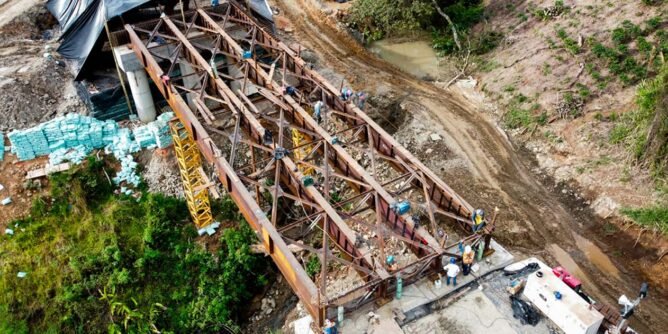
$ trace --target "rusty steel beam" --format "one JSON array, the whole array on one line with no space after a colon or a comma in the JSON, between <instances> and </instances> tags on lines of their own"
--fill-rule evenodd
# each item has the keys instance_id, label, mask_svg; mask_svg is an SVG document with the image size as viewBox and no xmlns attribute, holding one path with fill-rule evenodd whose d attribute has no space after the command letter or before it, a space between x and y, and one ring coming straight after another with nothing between
<instances>
[{"instance_id":1,"label":"rusty steel beam","mask_svg":"<svg viewBox=\"0 0 668 334\"><path fill-rule=\"evenodd\" d=\"M279 176L281 171L286 173L285 178L296 192L305 196L311 201L319 205L325 212L333 224L328 224L330 236L336 236L335 240L343 251L360 260L360 264L372 270L376 270L379 276L384 277L389 276L383 268L374 268L374 262L364 249L358 249L354 244L354 233L332 207L322 194L317 191L312 185L306 187L301 184L302 174L297 171L296 164L287 156L280 159L280 163L285 165L285 168L279 168L280 164L275 167ZM183 52L190 61L205 69L209 75L211 81L215 82L220 94L225 95L240 112L241 117L251 124L248 128L253 135L250 137L257 138L257 142L261 144L260 134L264 134L265 130L260 123L239 98L221 79L217 78L210 66L188 39L168 17L164 17L163 21L169 29L184 47ZM279 146L275 143L272 149L276 150ZM276 217L276 213L271 216Z\"/></svg>"},{"instance_id":2,"label":"rusty steel beam","mask_svg":"<svg viewBox=\"0 0 668 334\"><path fill-rule=\"evenodd\" d=\"M140 29L126 24L124 35L161 93L196 141L205 159L213 165L223 186L238 206L244 217L255 230L269 254L317 324L321 325L334 306L368 301L373 293L374 298L388 296L395 282L394 275L384 268L385 238L395 238L413 250L417 258L401 265L400 271L406 285L439 268L441 255L454 255L444 251L444 239L439 242L407 213L399 214L393 207L409 189L424 197L431 230L437 232L435 214L450 219L469 233L471 206L467 203L357 107L340 99L336 88L307 66L298 54L268 32L233 1L227 1L216 9L198 9L183 16L163 16L158 20L139 24ZM306 236L310 229L304 228L308 222L324 231L321 250L305 245L304 249L317 253L324 264L319 285L312 281L286 245ZM326 295L327 275L326 263L330 260L349 266L358 272L365 283L331 299ZM354 228L376 233L380 260L373 256L370 248L359 244ZM314 96L321 98L329 108L324 127L308 113ZM285 131L301 131L309 140L298 145L284 145ZM352 149L370 155L371 171L357 162L350 153ZM339 203L331 202L330 185L347 184ZM305 184L305 174L299 169L310 168L323 180L321 184ZM394 174L378 177L377 164L391 165ZM288 75L298 81L294 95L286 93ZM291 150L308 147L308 156L295 159ZM331 239L344 258L335 258L328 245ZM277 135L266 142L265 136L276 127ZM224 138L221 150L208 131L217 139ZM335 137L345 138L345 146L335 143ZM249 46L252 56L248 57L242 45ZM287 206L293 203L302 207L296 211ZM325 125L336 120L335 131ZM372 217L363 217L369 210L376 212ZM178 68L185 73L171 75Z\"/></svg>"},{"instance_id":3,"label":"rusty steel beam","mask_svg":"<svg viewBox=\"0 0 668 334\"><path fill-rule=\"evenodd\" d=\"M150 76L177 116L190 132L206 160L213 165L223 186L235 203L246 220L254 229L271 257L291 287L317 322L323 321L317 316L321 314L320 305L316 305L317 288L290 250L280 234L276 230L246 188L227 161L218 154L219 150L202 125L183 99L172 86L162 81L163 71L148 50L142 41L133 30L131 26L126 24L125 28L129 35L131 47Z\"/></svg>"},{"instance_id":4,"label":"rusty steel beam","mask_svg":"<svg viewBox=\"0 0 668 334\"><path fill-rule=\"evenodd\" d=\"M164 96L175 111L177 115L186 125L196 139L205 157L215 165L222 183L230 190L230 178L240 181L238 177L227 162L220 155L220 151L215 145L195 116L189 109L173 84L168 81L163 80L164 73L146 46L130 26L126 26L135 52ZM354 234L322 196L310 187L302 187L300 183L300 175L292 173L289 176L298 193L304 193L317 202L323 207L326 214L331 217L334 224L327 224L328 233L344 251L351 254L355 260L372 269L382 279L386 279L389 275L381 268L374 268L373 261L368 255L355 247ZM220 95L231 102L236 108L236 114L243 120L244 128L254 140L260 143L265 130L253 116L222 81L217 78L211 82ZM292 276L299 279L289 280L293 288L300 298L304 301L312 315L320 314L319 305L313 305L312 281L308 280L308 288L306 293L299 291L304 282L302 271L296 276L288 268L292 267L301 269L300 265L291 264L287 266L282 266L279 257L276 261L286 278ZM188 40L168 18L162 19L185 48L183 52L188 60L197 64L202 68L206 69L210 77L216 77L207 63ZM273 235L276 231L263 215L262 226L251 224L257 231L262 233L265 245L269 248L284 244L276 241ZM258 206L253 200L253 205L249 204L249 196L237 196L232 187L231 195L242 211L247 220L251 223L256 221L243 207ZM280 161L286 165L286 171L296 171L296 165L287 157ZM281 250L281 254L290 254L284 250ZM315 321L321 322L322 318Z\"/></svg>"},{"instance_id":5,"label":"rusty steel beam","mask_svg":"<svg viewBox=\"0 0 668 334\"><path fill-rule=\"evenodd\" d=\"M455 192L428 168L371 119L368 115L354 105L339 98L339 90L328 82L319 74L308 67L306 63L297 53L275 37L265 29L260 28L255 37L259 43L283 50L288 61L287 68L292 70L295 74L317 83L318 87L322 88L326 103L332 108L346 114L354 116L357 120L352 124L368 124L370 128L369 134L375 144L374 148L383 155L399 158L414 170L422 173L417 182L425 183L431 202L442 211L448 212L462 219L453 219L453 221L460 224L470 232L470 225L462 222L472 214L473 207ZM256 21L233 2L231 2L231 9L228 14L236 18L236 23L245 25L253 28L257 27ZM392 164L395 168L404 172L408 170L399 164Z\"/></svg>"},{"instance_id":6,"label":"rusty steel beam","mask_svg":"<svg viewBox=\"0 0 668 334\"><path fill-rule=\"evenodd\" d=\"M327 157L330 161L347 175L352 176L356 179L369 185L378 195L378 205L374 205L374 209L383 217L386 224L391 225L394 230L400 231L401 235L412 239L416 238L425 244L430 246L435 252L441 252L442 250L438 242L423 228L415 229L415 224L412 220L411 216L407 214L399 215L390 207L398 201L382 187L380 183L372 176L342 147L333 143L333 136L324 129L303 109L301 105L290 96L284 93L282 86L276 82L251 58L243 58L244 49L212 18L203 9L197 10L206 26L223 37L223 44L229 53L236 53L237 57L248 63L250 69L249 76L256 83L274 92L288 107L294 122L319 135L330 149L331 155ZM417 249L419 255L423 249Z\"/></svg>"}]
</instances>

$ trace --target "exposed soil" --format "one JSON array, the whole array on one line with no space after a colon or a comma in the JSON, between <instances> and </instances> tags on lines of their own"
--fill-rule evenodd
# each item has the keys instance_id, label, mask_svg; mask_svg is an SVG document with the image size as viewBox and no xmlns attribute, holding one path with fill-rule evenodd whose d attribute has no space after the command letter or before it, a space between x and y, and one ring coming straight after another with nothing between
<instances>
[{"instance_id":1,"label":"exposed soil","mask_svg":"<svg viewBox=\"0 0 668 334\"><path fill-rule=\"evenodd\" d=\"M0 205L0 233L4 233L5 228L15 228L7 225L12 221L28 214L32 205L33 199L39 197L47 188L47 179L42 179L31 182L26 182L25 177L28 171L35 169L42 168L49 159L45 157L23 162L18 162L14 156L5 155L5 160L0 162L0 184L4 189L0 190L0 201L8 197L13 201L8 205L4 206Z\"/></svg>"},{"instance_id":2,"label":"exposed soil","mask_svg":"<svg viewBox=\"0 0 668 334\"><path fill-rule=\"evenodd\" d=\"M76 94L71 75L55 51L57 47L57 35L56 21L46 10L43 3L39 1L26 1L6 0L0 7L0 115L0 131L8 131L32 126L55 116L69 112L83 112L85 107ZM22 8L19 14L4 8Z\"/></svg>"},{"instance_id":3,"label":"exposed soil","mask_svg":"<svg viewBox=\"0 0 668 334\"><path fill-rule=\"evenodd\" d=\"M355 89L369 91L372 96L390 93L399 96L407 95L402 104L410 115L407 122L384 125L404 144L424 132L438 133L447 147L442 157L427 153L424 145L406 145L410 149L454 189L475 206L490 210L496 206L501 209L503 222L496 234L497 238L517 254L539 256L554 264L568 261L576 264L578 268L567 268L574 271L579 270L589 284L587 288L597 300L613 305L620 294L634 295L642 280L649 280L653 286L652 297L648 299L631 324L643 333L661 333L668 324L668 311L662 306L668 304L668 282L665 273L666 258L656 263L665 242L652 236L643 236L637 244L633 229L623 230L595 215L584 198L567 184L558 181L538 167L533 152L515 147L489 114L485 113L487 105L469 97L470 92L455 85L446 90L429 83L415 79L372 55L356 42L337 23L334 15L328 16L309 0L282 0L278 5L290 20L294 33L282 37L288 40L296 40L323 60L316 68L328 67L341 74ZM582 236L611 258L602 260L576 240L573 233ZM615 266L621 274L618 278L606 268L608 261ZM334 76L326 71L327 78Z\"/></svg>"}]
</instances>

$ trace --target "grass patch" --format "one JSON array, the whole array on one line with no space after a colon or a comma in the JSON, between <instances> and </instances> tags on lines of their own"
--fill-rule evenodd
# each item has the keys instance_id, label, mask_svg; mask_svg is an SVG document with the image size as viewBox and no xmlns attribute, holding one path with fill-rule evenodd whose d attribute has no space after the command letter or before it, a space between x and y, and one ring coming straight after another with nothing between
<instances>
[{"instance_id":1,"label":"grass patch","mask_svg":"<svg viewBox=\"0 0 668 334\"><path fill-rule=\"evenodd\" d=\"M664 234L668 234L668 207L664 206L655 206L653 207L630 209L632 208L625 208L621 210L622 213L639 225L646 227L659 229Z\"/></svg>"},{"instance_id":2,"label":"grass patch","mask_svg":"<svg viewBox=\"0 0 668 334\"><path fill-rule=\"evenodd\" d=\"M665 177L668 173L668 112L666 112L666 100L668 96L668 67L664 67L659 75L653 80L642 83L636 92L636 102L637 108L620 116L619 123L610 131L609 139L611 143L625 145L633 155L636 162L648 166L658 189L665 189L668 182Z\"/></svg>"},{"instance_id":3,"label":"grass patch","mask_svg":"<svg viewBox=\"0 0 668 334\"><path fill-rule=\"evenodd\" d=\"M158 331L185 333L219 333L225 325L233 325L256 290L266 283L265 272L269 266L265 258L250 254L250 243L255 242L255 234L242 220L231 200L227 199L217 205L226 220L242 222L236 227L225 230L220 238L219 249L214 255L195 242L196 233L184 201L156 194L143 193L140 200L126 196L115 196L102 171L103 163L90 158L84 166L72 171L50 176L50 196L35 199L30 215L13 223L18 225L15 236L0 236L0 333L146 333ZM18 271L28 272L25 278L17 278Z\"/></svg>"}]
</instances>

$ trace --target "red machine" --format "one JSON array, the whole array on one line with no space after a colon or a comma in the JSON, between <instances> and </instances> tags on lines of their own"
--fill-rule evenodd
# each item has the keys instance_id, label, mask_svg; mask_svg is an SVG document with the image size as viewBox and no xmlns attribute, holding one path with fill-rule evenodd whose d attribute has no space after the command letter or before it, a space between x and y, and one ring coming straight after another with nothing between
<instances>
[{"instance_id":1,"label":"red machine","mask_svg":"<svg viewBox=\"0 0 668 334\"><path fill-rule=\"evenodd\" d=\"M579 291L581 287L581 281L566 271L563 267L559 266L558 267L554 267L552 270L554 274L575 291Z\"/></svg>"}]
</instances>

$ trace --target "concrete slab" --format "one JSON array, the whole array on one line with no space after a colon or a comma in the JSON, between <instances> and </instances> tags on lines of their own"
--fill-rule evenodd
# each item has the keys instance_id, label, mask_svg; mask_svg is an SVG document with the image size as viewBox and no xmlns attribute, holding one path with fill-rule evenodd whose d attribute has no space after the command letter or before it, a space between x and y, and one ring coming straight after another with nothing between
<instances>
[{"instance_id":1,"label":"concrete slab","mask_svg":"<svg viewBox=\"0 0 668 334\"><path fill-rule=\"evenodd\" d=\"M459 275L457 287L445 285L445 281L438 289L434 284L434 282L427 278L421 280L411 285L404 287L402 297L400 300L395 299L379 308L372 304L368 304L348 315L346 320L342 324L340 329L342 333L362 333L368 330L372 324L369 321L368 312L374 312L384 321L397 322L394 318L393 310L397 310L406 314L424 307L424 306L456 293L460 289L464 287L481 276L504 267L513 262L513 256L492 239L491 247L496 251L491 255L476 264L480 265L478 272L467 276ZM453 253L458 251L456 246L448 250ZM450 331L437 331L436 333L450 333ZM385 331L383 334L387 334L394 333ZM478 333L476 330L470 333ZM490 305L495 306L490 301ZM497 310L495 314L499 314Z\"/></svg>"},{"instance_id":2,"label":"concrete slab","mask_svg":"<svg viewBox=\"0 0 668 334\"><path fill-rule=\"evenodd\" d=\"M368 334L391 334L398 333L398 334L403 333L401 328L393 319L381 318L378 323L372 323L366 332Z\"/></svg>"},{"instance_id":3,"label":"concrete slab","mask_svg":"<svg viewBox=\"0 0 668 334\"><path fill-rule=\"evenodd\" d=\"M446 333L485 333L493 330L494 334L514 334L518 333L512 327L507 319L499 313L493 304L481 291L476 290L465 295L459 300L451 305L440 311L435 312L404 326L403 333L411 334Z\"/></svg>"}]
</instances>

